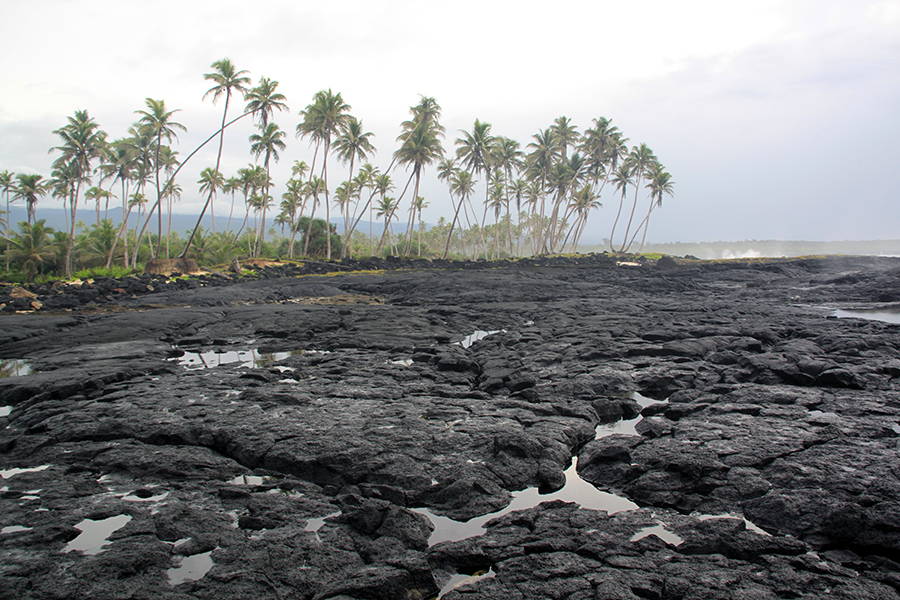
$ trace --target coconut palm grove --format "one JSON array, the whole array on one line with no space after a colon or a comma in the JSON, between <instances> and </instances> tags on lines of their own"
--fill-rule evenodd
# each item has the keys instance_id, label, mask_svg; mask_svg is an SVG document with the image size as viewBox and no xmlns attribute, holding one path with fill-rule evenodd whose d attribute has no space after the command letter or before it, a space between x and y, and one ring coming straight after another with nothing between
<instances>
[{"instance_id":1,"label":"coconut palm grove","mask_svg":"<svg viewBox=\"0 0 900 600\"><path fill-rule=\"evenodd\" d=\"M287 97L278 92L278 82L262 76L254 87L249 73L224 58L213 63L204 77L212 85L203 98L222 107L221 127L196 149L178 148L178 133L188 130L165 100L147 98L144 107L134 111L135 122L122 137L112 138L86 110L77 110L54 132L60 143L49 151L55 157L50 174L0 172L0 190L5 201L0 248L7 279L24 281L98 273L122 274L140 269L149 259L184 257L210 268L249 258L312 259L327 260L391 255L436 258L501 258L575 251L592 211L600 208L603 192L610 210L608 250L619 254L642 249L653 213L673 191L673 179L646 143L633 145L609 119L599 116L582 132L564 115L523 143L494 133L491 124L475 119L471 129L450 137L441 122L441 107L434 97L421 96L399 128L389 167L383 171L370 162L377 152L373 137L339 92L320 90L300 112L293 137L274 121L275 113L290 113ZM231 174L221 170L224 141L231 125L246 118L254 121L257 131L248 138L248 165ZM421 216L429 201L419 193L424 170L434 168L452 202L452 212L427 227ZM187 187L199 191L204 202L195 227L180 233L172 230L172 208ZM273 182L270 167L284 155L291 138L305 142L306 160L294 159L288 182ZM181 168L210 143L218 147L215 163L203 166L198 182L179 180ZM65 229L53 229L40 214L48 200L61 201L66 213ZM27 206L27 221L10 223L11 202ZM277 183L284 186L280 199L272 195Z\"/></svg>"}]
</instances>

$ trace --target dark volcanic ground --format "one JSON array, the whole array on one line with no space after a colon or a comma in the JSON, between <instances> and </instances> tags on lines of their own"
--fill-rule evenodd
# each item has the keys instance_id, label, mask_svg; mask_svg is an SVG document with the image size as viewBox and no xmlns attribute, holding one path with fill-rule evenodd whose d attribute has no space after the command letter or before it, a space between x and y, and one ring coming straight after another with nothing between
<instances>
[{"instance_id":1,"label":"dark volcanic ground","mask_svg":"<svg viewBox=\"0 0 900 600\"><path fill-rule=\"evenodd\" d=\"M158 286L140 296L119 293L116 311L90 309L57 314L0 315L0 357L26 359L37 372L0 381L0 449L0 599L92 598L233 599L412 599L433 597L459 580L455 573L488 572L442 596L451 599L899 598L900 582L900 387L900 326L870 320L833 318L831 309L900 303L900 259L831 258L821 259L695 264L666 269L616 267L610 260L547 261L551 265L432 269L300 278L274 277L216 287ZM494 518L477 537L429 543L436 516L464 520L502 510L517 489L560 489L573 463L581 477L642 507L617 513L554 500ZM177 358L182 353L276 353L273 361L188 369ZM605 424L643 411L634 434L596 436ZM634 392L659 402L637 404ZM474 332L494 333L468 345Z\"/></svg>"}]
</instances>

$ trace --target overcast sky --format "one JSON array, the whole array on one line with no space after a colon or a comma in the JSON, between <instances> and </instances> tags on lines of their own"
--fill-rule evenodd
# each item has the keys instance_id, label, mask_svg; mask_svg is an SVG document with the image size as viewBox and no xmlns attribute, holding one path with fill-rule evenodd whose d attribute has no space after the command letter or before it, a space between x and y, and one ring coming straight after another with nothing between
<instances>
[{"instance_id":1,"label":"overcast sky","mask_svg":"<svg viewBox=\"0 0 900 600\"><path fill-rule=\"evenodd\" d=\"M339 92L374 138L379 152L372 162L386 169L396 146L399 125L422 94L435 97L442 108L446 150L453 153L460 128L470 130L475 118L491 123L493 134L515 138L525 147L533 134L565 114L583 131L596 116L610 118L633 143L647 143L672 175L676 189L651 221L648 242L764 239L840 240L900 238L900 0L759 0L752 2L679 0L513 2L507 1L345 0L341 2L265 1L0 0L0 170L49 174L54 134L77 109L87 109L112 139L124 136L147 98L163 99L189 131L179 135L178 151L183 158L218 128L222 106L200 100L211 84L203 79L213 61L226 57L251 74L255 85L261 75L278 81L291 109L274 119L288 134L288 146L274 172L277 201L294 159L312 160L308 142L294 138L299 112L321 88ZM247 137L256 130L249 121L228 129L222 170L227 177L252 161ZM178 181L185 191L178 212L197 212L201 203L196 183L200 169L215 165L215 143L186 165ZM452 214L446 190L430 169L425 181L426 222ZM607 189L590 226L597 238L609 233L617 201ZM391 174L401 185L407 173L399 168ZM48 197L39 206L61 206Z\"/></svg>"}]
</instances>

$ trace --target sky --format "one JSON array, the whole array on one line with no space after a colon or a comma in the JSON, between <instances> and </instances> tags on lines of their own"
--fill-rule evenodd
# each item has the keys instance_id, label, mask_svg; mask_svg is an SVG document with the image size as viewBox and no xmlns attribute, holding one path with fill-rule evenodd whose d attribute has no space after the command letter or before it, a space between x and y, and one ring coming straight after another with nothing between
<instances>
[{"instance_id":1,"label":"sky","mask_svg":"<svg viewBox=\"0 0 900 600\"><path fill-rule=\"evenodd\" d=\"M228 57L257 83L261 75L277 81L291 111L273 118L288 133L286 149L272 171L278 200L294 160L312 161L309 141L293 136L301 112L319 89L338 91L374 138L378 152L370 161L384 170L389 166L401 125L420 95L433 96L441 106L447 153L455 152L455 139L477 119L492 124L492 134L514 138L525 148L533 135L564 115L583 132L598 116L610 119L634 145L646 142L673 177L674 192L652 216L647 241L830 240L900 239L900 0L679 0L521 2L500 0L438 2L419 0L317 2L269 0L247 1L0 0L0 170L49 176L58 138L53 134L76 110L86 109L112 139L125 136L148 98L162 99L188 131L180 134L175 148L183 159L219 127L223 106L201 98L212 85L202 77L214 61ZM197 214L202 204L196 182L202 168L215 166L216 143L209 144L185 166L178 180L185 192L175 211ZM254 160L247 139L256 129L248 120L226 131L222 171L227 177ZM453 216L448 193L432 167L423 178L424 220ZM584 240L608 237L619 200L606 188ZM338 182L347 169L336 161L329 164L329 182ZM401 168L391 171L399 188L409 175ZM227 210L222 198L216 204L217 216ZM48 197L37 206L62 206ZM639 210L646 210L647 198L640 195Z\"/></svg>"}]
</instances>

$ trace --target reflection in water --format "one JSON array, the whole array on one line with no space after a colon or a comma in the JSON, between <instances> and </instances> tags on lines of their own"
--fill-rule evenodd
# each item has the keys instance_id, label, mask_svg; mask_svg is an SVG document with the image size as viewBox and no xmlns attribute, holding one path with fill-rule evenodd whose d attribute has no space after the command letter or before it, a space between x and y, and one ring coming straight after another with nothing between
<instances>
[{"instance_id":1,"label":"reflection in water","mask_svg":"<svg viewBox=\"0 0 900 600\"><path fill-rule=\"evenodd\" d=\"M639 435L636 431L635 425L643 418L639 415L632 419L620 419L616 421L601 423L596 426L595 431L595 435L597 439L609 436L614 434ZM642 409L653 404L664 402L668 402L665 400L659 401L644 396L637 392L634 392L631 397L640 405Z\"/></svg>"},{"instance_id":2,"label":"reflection in water","mask_svg":"<svg viewBox=\"0 0 900 600\"><path fill-rule=\"evenodd\" d=\"M476 582L482 579L495 577L495 573L491 567L489 567L467 572L461 572L451 577L442 587L436 598L440 599L445 595L451 591Z\"/></svg>"},{"instance_id":3,"label":"reflection in water","mask_svg":"<svg viewBox=\"0 0 900 600\"><path fill-rule=\"evenodd\" d=\"M255 349L244 351L227 351L187 352L173 360L177 360L180 365L190 369L210 368L226 364L241 363L240 366L255 368L263 367L270 363L276 362L292 356L307 353L306 351L295 351L271 353L260 353Z\"/></svg>"},{"instance_id":4,"label":"reflection in water","mask_svg":"<svg viewBox=\"0 0 900 600\"><path fill-rule=\"evenodd\" d=\"M4 527L0 530L0 534L9 534L27 531L31 531L33 529L30 527L18 526L15 525L11 526Z\"/></svg>"},{"instance_id":5,"label":"reflection in water","mask_svg":"<svg viewBox=\"0 0 900 600\"><path fill-rule=\"evenodd\" d=\"M193 581L198 580L205 576L214 564L211 555L213 551L207 552L183 558L179 566L167 570L170 585L177 585L186 581Z\"/></svg>"},{"instance_id":6,"label":"reflection in water","mask_svg":"<svg viewBox=\"0 0 900 600\"><path fill-rule=\"evenodd\" d=\"M428 517L435 527L429 540L430 545L446 541L455 541L484 534L484 524L493 519L515 511L532 508L543 502L559 500L578 503L582 508L606 511L610 514L639 508L636 504L622 497L599 490L591 484L583 480L576 472L576 461L565 471L566 483L560 490L547 494L539 494L536 487L512 493L513 499L509 505L500 511L462 522L436 515L426 508L418 508L413 510Z\"/></svg>"},{"instance_id":7,"label":"reflection in water","mask_svg":"<svg viewBox=\"0 0 900 600\"><path fill-rule=\"evenodd\" d=\"M836 310L833 315L840 318L858 318L881 321L893 324L900 324L900 308L892 308L888 309L862 310Z\"/></svg>"},{"instance_id":8,"label":"reflection in water","mask_svg":"<svg viewBox=\"0 0 900 600\"><path fill-rule=\"evenodd\" d=\"M662 525L658 525L644 528L635 533L630 540L632 542L638 541L647 537L653 535L672 545L676 546L680 544L684 541L680 536L668 530Z\"/></svg>"},{"instance_id":9,"label":"reflection in water","mask_svg":"<svg viewBox=\"0 0 900 600\"><path fill-rule=\"evenodd\" d=\"M9 377L23 376L31 374L33 370L28 362L23 359L5 359L0 361L0 378Z\"/></svg>"},{"instance_id":10,"label":"reflection in water","mask_svg":"<svg viewBox=\"0 0 900 600\"><path fill-rule=\"evenodd\" d=\"M307 520L307 525L304 530L310 532L314 533L317 541L321 542L318 532L324 524L326 519L336 517L342 515L341 511L337 511L319 518L311 518Z\"/></svg>"},{"instance_id":11,"label":"reflection in water","mask_svg":"<svg viewBox=\"0 0 900 600\"><path fill-rule=\"evenodd\" d=\"M501 332L505 332L505 330L493 330L491 331L477 330L456 344L460 345L464 348L468 348L475 342L488 336Z\"/></svg>"},{"instance_id":12,"label":"reflection in water","mask_svg":"<svg viewBox=\"0 0 900 600\"><path fill-rule=\"evenodd\" d=\"M25 473L38 472L48 469L51 465L41 465L43 466L28 468L12 468L4 470L0 470L0 478L4 479L8 479L19 474Z\"/></svg>"}]
</instances>

